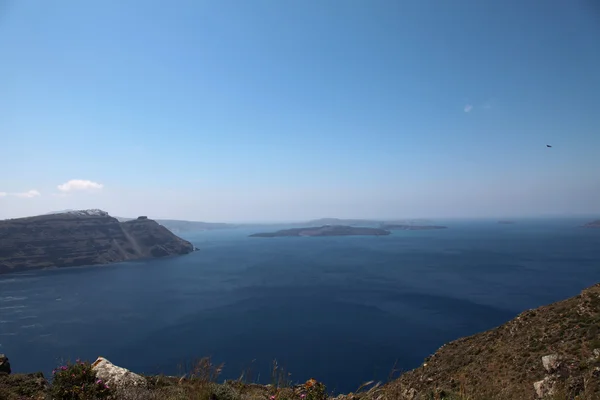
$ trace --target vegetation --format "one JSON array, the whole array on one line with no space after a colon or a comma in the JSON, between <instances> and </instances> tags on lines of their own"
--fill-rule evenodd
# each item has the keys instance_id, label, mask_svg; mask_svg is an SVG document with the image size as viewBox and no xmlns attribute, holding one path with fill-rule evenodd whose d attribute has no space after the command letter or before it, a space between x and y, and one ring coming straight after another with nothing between
<instances>
[{"instance_id":1,"label":"vegetation","mask_svg":"<svg viewBox=\"0 0 600 400\"><path fill-rule=\"evenodd\" d=\"M110 397L112 393L111 388L104 382L96 377L96 373L93 371L90 363L77 360L77 363L68 363L53 370L53 375L52 384L49 392L52 399L77 400L100 399L106 399Z\"/></svg>"}]
</instances>

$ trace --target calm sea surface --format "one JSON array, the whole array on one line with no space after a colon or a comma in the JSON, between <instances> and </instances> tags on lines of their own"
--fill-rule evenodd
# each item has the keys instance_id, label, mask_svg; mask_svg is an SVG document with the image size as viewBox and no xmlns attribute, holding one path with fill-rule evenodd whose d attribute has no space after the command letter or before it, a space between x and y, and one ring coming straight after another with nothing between
<instances>
[{"instance_id":1,"label":"calm sea surface","mask_svg":"<svg viewBox=\"0 0 600 400\"><path fill-rule=\"evenodd\" d=\"M363 381L387 378L395 363L398 369L412 369L445 342L497 326L522 311L575 295L582 289L600 281L600 230L580 229L581 220L524 220L512 225L500 225L492 221L464 222L450 221L446 231L397 232L388 237L247 238L257 230L241 229L183 234L201 250L183 257L103 266L45 271L0 276L0 352L8 356L15 372L49 371L63 359L104 357L135 372L180 374L179 364L208 354L217 362L225 362L223 378L236 378L247 369L252 379L270 383L269 368L273 359L286 368L296 382L312 377L325 382L331 391L354 391Z\"/></svg>"}]
</instances>

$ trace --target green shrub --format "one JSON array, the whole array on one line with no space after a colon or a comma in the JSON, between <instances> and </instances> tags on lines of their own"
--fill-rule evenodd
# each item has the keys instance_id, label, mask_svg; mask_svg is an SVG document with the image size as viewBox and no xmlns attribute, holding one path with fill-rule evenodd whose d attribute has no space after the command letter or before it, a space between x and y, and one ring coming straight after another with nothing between
<instances>
[{"instance_id":1,"label":"green shrub","mask_svg":"<svg viewBox=\"0 0 600 400\"><path fill-rule=\"evenodd\" d=\"M306 391L305 396L300 395L303 400L326 400L327 398L326 388L324 384L313 379L309 379L304 385L305 391Z\"/></svg>"},{"instance_id":2,"label":"green shrub","mask_svg":"<svg viewBox=\"0 0 600 400\"><path fill-rule=\"evenodd\" d=\"M106 383L96 377L95 371L93 371L90 363L77 360L76 363L68 363L53 370L53 377L52 384L50 389L51 397L58 400L75 400L106 399L111 395L111 390Z\"/></svg>"}]
</instances>

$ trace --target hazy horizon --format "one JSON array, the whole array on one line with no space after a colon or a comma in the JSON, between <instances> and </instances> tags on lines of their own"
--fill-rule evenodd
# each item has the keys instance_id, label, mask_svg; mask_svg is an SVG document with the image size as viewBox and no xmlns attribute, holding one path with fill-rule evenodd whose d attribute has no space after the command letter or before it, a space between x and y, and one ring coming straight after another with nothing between
<instances>
[{"instance_id":1,"label":"hazy horizon","mask_svg":"<svg viewBox=\"0 0 600 400\"><path fill-rule=\"evenodd\" d=\"M515 221L547 219L547 220L558 219L567 219L594 220L600 217L599 214L582 213L564 214L513 215L512 216L502 215L475 216L467 217L463 216L443 217L436 216L388 217L377 217L353 216L347 217L325 216L316 217L301 219L268 219L220 220L204 220L180 218L172 218L167 215L163 216L149 215L141 213L134 215L122 215L101 209L102 211L106 211L110 216L118 218L129 218L134 219L142 215L155 220L165 220L216 223L222 223L244 225L278 225L307 223L320 220L328 219L351 220L359 220L383 222L422 221L430 222L443 221ZM54 210L39 214L23 215L1 219L22 218L77 210L66 209L64 210ZM88 210L98 208L88 208Z\"/></svg>"},{"instance_id":2,"label":"hazy horizon","mask_svg":"<svg viewBox=\"0 0 600 400\"><path fill-rule=\"evenodd\" d=\"M379 219L426 218L506 218L600 214L600 95L600 48L594 38L600 37L600 10L593 1L481 2L316 1L289 2L227 0L220 2L140 2L8 1L0 3L0 87L0 171L0 219L37 215L55 210L100 208L122 218L146 215L156 218L214 222L303 221L325 217Z\"/></svg>"}]
</instances>

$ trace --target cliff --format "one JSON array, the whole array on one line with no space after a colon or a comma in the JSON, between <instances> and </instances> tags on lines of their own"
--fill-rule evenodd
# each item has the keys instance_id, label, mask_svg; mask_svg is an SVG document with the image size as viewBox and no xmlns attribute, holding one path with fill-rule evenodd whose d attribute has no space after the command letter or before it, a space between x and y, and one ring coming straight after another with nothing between
<instances>
[{"instance_id":1,"label":"cliff","mask_svg":"<svg viewBox=\"0 0 600 400\"><path fill-rule=\"evenodd\" d=\"M124 261L191 253L194 249L192 244L178 237L164 227L152 220L143 217L122 223L100 210L85 210L0 221L0 273L55 267L65 267L104 264Z\"/></svg>"}]
</instances>

